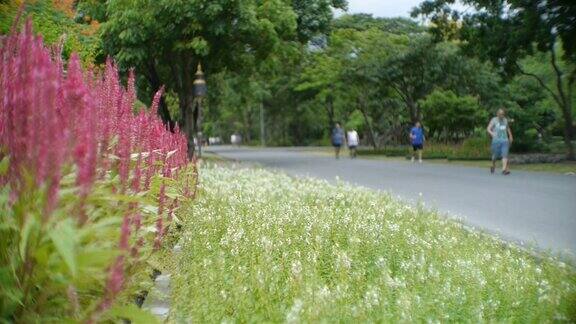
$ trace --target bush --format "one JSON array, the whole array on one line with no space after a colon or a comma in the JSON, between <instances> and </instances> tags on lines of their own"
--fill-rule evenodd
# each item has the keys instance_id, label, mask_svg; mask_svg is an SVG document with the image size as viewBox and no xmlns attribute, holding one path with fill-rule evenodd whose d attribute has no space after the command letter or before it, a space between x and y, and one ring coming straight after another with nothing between
<instances>
[{"instance_id":1,"label":"bush","mask_svg":"<svg viewBox=\"0 0 576 324\"><path fill-rule=\"evenodd\" d=\"M375 150L371 149L362 149L358 150L358 155L371 156L378 155L390 157L411 157L413 152L411 146L396 146L394 147L388 147ZM426 144L423 153L423 157L427 159L445 159L452 153L453 147L449 145L439 144Z\"/></svg>"},{"instance_id":2,"label":"bush","mask_svg":"<svg viewBox=\"0 0 576 324\"><path fill-rule=\"evenodd\" d=\"M471 96L457 96L453 91L436 90L420 102L426 123L431 135L435 135L435 138L443 138L450 139L459 138L460 134L465 134L469 135L476 127L483 124L487 117L487 113L479 104L477 99Z\"/></svg>"},{"instance_id":3,"label":"bush","mask_svg":"<svg viewBox=\"0 0 576 324\"><path fill-rule=\"evenodd\" d=\"M490 142L488 138L480 137L478 138L473 138L465 140L462 145L453 150L451 154L448 157L449 160L490 160L491 158Z\"/></svg>"},{"instance_id":4,"label":"bush","mask_svg":"<svg viewBox=\"0 0 576 324\"><path fill-rule=\"evenodd\" d=\"M398 147L389 147L377 149L376 150L372 149L360 149L357 151L358 155L372 156L379 155L391 157L403 157L410 153L410 148L407 146L400 146Z\"/></svg>"},{"instance_id":5,"label":"bush","mask_svg":"<svg viewBox=\"0 0 576 324\"><path fill-rule=\"evenodd\" d=\"M426 159L445 159L451 154L455 147L451 145L431 143L429 145L428 142L425 146L425 150L423 152L423 157Z\"/></svg>"},{"instance_id":6,"label":"bush","mask_svg":"<svg viewBox=\"0 0 576 324\"><path fill-rule=\"evenodd\" d=\"M126 304L130 294L130 276L143 266L152 251L159 249L180 203L193 196L192 184L196 169L187 166L187 145L185 137L178 131L171 133L164 127L156 112L161 93L157 94L151 109L134 116L132 109L136 99L133 74L129 77L127 89L120 84L116 67L109 61L102 76L83 72L77 54L66 64L45 47L41 39L34 36L29 22L22 33L14 33L3 40L0 52L0 208L0 321L29 323L42 322L96 322L121 316L129 319L139 312ZM182 178L185 185L177 185Z\"/></svg>"}]
</instances>

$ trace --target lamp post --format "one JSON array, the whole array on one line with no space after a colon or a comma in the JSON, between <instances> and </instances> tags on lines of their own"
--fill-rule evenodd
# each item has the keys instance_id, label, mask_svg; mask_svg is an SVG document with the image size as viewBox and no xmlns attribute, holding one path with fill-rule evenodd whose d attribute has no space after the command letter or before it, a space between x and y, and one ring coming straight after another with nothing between
<instances>
[{"instance_id":1,"label":"lamp post","mask_svg":"<svg viewBox=\"0 0 576 324\"><path fill-rule=\"evenodd\" d=\"M195 79L193 83L193 91L194 99L193 110L194 121L193 132L197 142L198 148L198 156L201 157L202 151L201 151L203 140L202 127L201 129L202 121L202 108L203 100L207 93L207 87L204 74L202 70L202 66L199 62L195 76ZM191 144L194 146L194 143Z\"/></svg>"}]
</instances>

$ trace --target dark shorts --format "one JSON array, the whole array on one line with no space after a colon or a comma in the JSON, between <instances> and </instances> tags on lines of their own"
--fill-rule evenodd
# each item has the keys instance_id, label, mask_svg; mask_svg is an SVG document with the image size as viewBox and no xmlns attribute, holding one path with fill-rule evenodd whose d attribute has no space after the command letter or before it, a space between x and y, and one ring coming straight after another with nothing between
<instances>
[{"instance_id":1,"label":"dark shorts","mask_svg":"<svg viewBox=\"0 0 576 324\"><path fill-rule=\"evenodd\" d=\"M358 147L354 145L351 146L349 146L349 149L355 149Z\"/></svg>"},{"instance_id":2,"label":"dark shorts","mask_svg":"<svg viewBox=\"0 0 576 324\"><path fill-rule=\"evenodd\" d=\"M336 148L341 148L342 144L334 143L333 142L333 146Z\"/></svg>"},{"instance_id":3,"label":"dark shorts","mask_svg":"<svg viewBox=\"0 0 576 324\"><path fill-rule=\"evenodd\" d=\"M424 149L424 145L422 144L413 144L412 146L414 151L424 150L422 149Z\"/></svg>"}]
</instances>

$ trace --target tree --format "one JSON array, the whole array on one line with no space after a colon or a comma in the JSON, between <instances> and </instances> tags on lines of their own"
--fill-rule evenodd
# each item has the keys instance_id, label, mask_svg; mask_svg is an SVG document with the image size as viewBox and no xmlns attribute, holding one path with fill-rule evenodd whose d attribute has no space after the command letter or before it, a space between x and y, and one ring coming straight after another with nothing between
<instances>
[{"instance_id":1,"label":"tree","mask_svg":"<svg viewBox=\"0 0 576 324\"><path fill-rule=\"evenodd\" d=\"M321 102L328 117L327 129L331 129L334 125L337 119L337 115L334 104L336 96L341 93L341 69L342 65L338 62L337 58L331 56L325 53L320 53L313 56L302 73L300 84L296 86L296 90L302 92L306 91L313 92L315 99Z\"/></svg>"},{"instance_id":2,"label":"tree","mask_svg":"<svg viewBox=\"0 0 576 324\"><path fill-rule=\"evenodd\" d=\"M317 101L322 103L330 125L341 118L350 117L357 111L364 117L365 134L373 147L379 147L380 137L404 132L404 128L408 122L422 119L419 103L437 88L449 89L459 96L473 95L483 106L494 108L502 101L503 92L499 87L499 78L490 65L462 55L457 44L447 42L436 44L429 35L421 34L412 35L388 33L377 27L364 29L364 22L357 28L336 28L330 35L326 48L312 54L302 73L301 82L295 89L302 91L311 91ZM397 110L404 105L404 111Z\"/></svg>"},{"instance_id":3,"label":"tree","mask_svg":"<svg viewBox=\"0 0 576 324\"><path fill-rule=\"evenodd\" d=\"M226 70L234 72L249 71L285 45L299 40L304 41L316 33L322 32L326 27L324 19L331 16L331 5L343 6L345 2L327 2L323 0L298 1L274 0L269 1L253 0L244 1L222 0L199 0L191 1L169 0L113 0L107 2L107 20L103 27L104 48L124 67L134 67L145 77L144 81L152 91L163 85L178 94L181 117L181 126L190 134L199 131L193 128L196 121L188 122L188 115L193 111L194 98L192 93L195 67L201 61L204 65L209 76ZM305 19L298 15L298 5L307 4L319 9L312 14L308 12ZM161 102L160 114L167 123L173 123L164 102ZM315 24L314 17L318 20Z\"/></svg>"},{"instance_id":4,"label":"tree","mask_svg":"<svg viewBox=\"0 0 576 324\"><path fill-rule=\"evenodd\" d=\"M368 136L370 144L376 149L379 145L378 133L394 131L403 121L402 115L395 111L395 103L397 96L386 83L380 82L380 68L387 63L389 58L395 55L407 46L408 38L404 35L399 35L388 33L376 28L363 31L344 30L348 33L352 33L352 36L343 35L345 39L353 40L348 49L353 53L344 71L344 77L347 82L348 92L352 99L352 107L356 107L356 111L360 112L364 120L365 132Z\"/></svg>"},{"instance_id":5,"label":"tree","mask_svg":"<svg viewBox=\"0 0 576 324\"><path fill-rule=\"evenodd\" d=\"M292 3L292 7L297 16L297 24L298 38L302 43L306 43L316 36L327 33L330 29L333 17L332 9L338 9L347 10L347 0L294 0Z\"/></svg>"},{"instance_id":6,"label":"tree","mask_svg":"<svg viewBox=\"0 0 576 324\"><path fill-rule=\"evenodd\" d=\"M430 137L434 137L448 141L452 141L457 142L461 139L472 134L478 126L483 126L488 117L486 110L482 109L478 103L478 99L471 96L465 96L459 97L452 91L436 90L419 103L423 111L424 120L430 132Z\"/></svg>"},{"instance_id":7,"label":"tree","mask_svg":"<svg viewBox=\"0 0 576 324\"><path fill-rule=\"evenodd\" d=\"M535 79L544 90L550 95L561 111L564 121L564 138L568 158L572 160L576 159L574 144L576 133L573 111L574 89L576 85L576 17L576 6L571 0L551 0L547 1L529 0L463 0L465 4L474 6L477 10L464 16L449 7L455 0L427 0L412 12L414 16L425 16L437 21L449 13L453 20L462 20L460 35L467 52L490 61L501 68L503 73L510 78L516 74L521 74ZM554 80L552 84L547 83L542 76L524 68L519 62L525 57L536 52L547 53L550 66L554 73ZM438 29L444 26L444 23L434 27Z\"/></svg>"},{"instance_id":8,"label":"tree","mask_svg":"<svg viewBox=\"0 0 576 324\"><path fill-rule=\"evenodd\" d=\"M393 89L405 104L408 109L410 118L414 122L421 119L420 110L418 106L418 101L426 97L441 80L443 70L441 61L438 52L428 36L420 36L410 40L407 47L394 55L380 68L380 77L381 81Z\"/></svg>"},{"instance_id":9,"label":"tree","mask_svg":"<svg viewBox=\"0 0 576 324\"><path fill-rule=\"evenodd\" d=\"M344 15L334 21L333 25L335 29L354 29L358 31L365 31L371 29L377 29L389 33L401 35L425 33L426 29L422 27L415 21L407 18L397 17L399 18L383 18L375 17L371 14L359 13L361 14L354 14Z\"/></svg>"},{"instance_id":10,"label":"tree","mask_svg":"<svg viewBox=\"0 0 576 324\"><path fill-rule=\"evenodd\" d=\"M62 51L62 55L64 59L68 59L73 52L77 52L84 63L91 65L100 52L99 41L97 33L98 27L98 23L86 24L80 24L74 21L74 9L71 1L60 1L39 0L31 2L26 2L23 8L23 17L29 17L32 21L35 32L42 35L43 39L47 44L60 47ZM22 5L21 1L10 0L4 2L0 1L0 34L8 34ZM21 24L26 19L20 19Z\"/></svg>"}]
</instances>

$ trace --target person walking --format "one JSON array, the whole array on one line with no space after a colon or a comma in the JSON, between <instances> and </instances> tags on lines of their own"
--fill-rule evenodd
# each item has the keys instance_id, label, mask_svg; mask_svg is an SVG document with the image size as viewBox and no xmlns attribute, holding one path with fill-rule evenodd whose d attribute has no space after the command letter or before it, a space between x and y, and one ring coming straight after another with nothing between
<instances>
[{"instance_id":1,"label":"person walking","mask_svg":"<svg viewBox=\"0 0 576 324\"><path fill-rule=\"evenodd\" d=\"M413 154L411 160L413 164L415 160L417 154L419 163L423 163L422 157L424 146L425 138L424 131L420 122L418 120L410 132L410 139L413 149Z\"/></svg>"},{"instance_id":2,"label":"person walking","mask_svg":"<svg viewBox=\"0 0 576 324\"><path fill-rule=\"evenodd\" d=\"M510 146L513 141L513 135L509 126L509 122L506 117L506 113L504 109L498 109L496 117L492 118L487 128L487 130L492 139L491 149L492 153L492 160L491 173L494 174L496 169L496 163L497 159L502 159L502 175L510 175L509 160L508 158Z\"/></svg>"},{"instance_id":3,"label":"person walking","mask_svg":"<svg viewBox=\"0 0 576 324\"><path fill-rule=\"evenodd\" d=\"M355 159L357 155L357 148L359 144L359 137L357 131L353 129L347 132L347 141L350 154L351 159Z\"/></svg>"},{"instance_id":4,"label":"person walking","mask_svg":"<svg viewBox=\"0 0 576 324\"><path fill-rule=\"evenodd\" d=\"M332 132L332 144L335 150L335 155L336 159L339 159L340 153L341 148L344 143L345 138L344 131L341 127L339 123L336 123L334 128Z\"/></svg>"}]
</instances>

